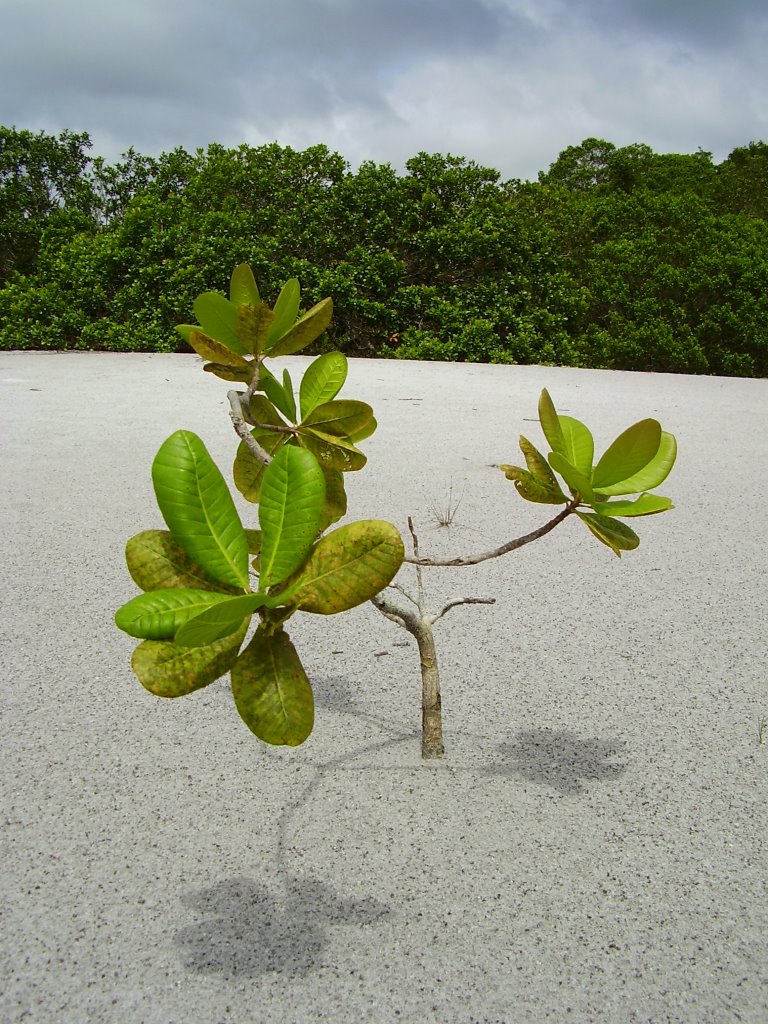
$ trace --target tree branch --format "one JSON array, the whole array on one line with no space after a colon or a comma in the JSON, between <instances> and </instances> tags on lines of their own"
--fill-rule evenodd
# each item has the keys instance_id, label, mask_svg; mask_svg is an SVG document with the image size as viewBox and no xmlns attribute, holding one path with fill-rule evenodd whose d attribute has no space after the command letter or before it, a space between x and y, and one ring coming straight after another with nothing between
<instances>
[{"instance_id":1,"label":"tree branch","mask_svg":"<svg viewBox=\"0 0 768 1024\"><path fill-rule=\"evenodd\" d=\"M417 583L417 590L418 600L415 602L423 620L427 614L426 607L426 599L421 570L419 544L411 515L407 521L412 543Z\"/></svg>"},{"instance_id":2,"label":"tree branch","mask_svg":"<svg viewBox=\"0 0 768 1024\"><path fill-rule=\"evenodd\" d=\"M455 598L448 601L441 610L434 614L426 617L426 619L431 626L452 608L460 605L473 604L483 604L488 605L496 603L496 599L476 598Z\"/></svg>"},{"instance_id":3,"label":"tree branch","mask_svg":"<svg viewBox=\"0 0 768 1024\"><path fill-rule=\"evenodd\" d=\"M252 426L260 431L280 433L291 435L296 435L297 431L295 428L273 424L265 424L254 422L253 421Z\"/></svg>"},{"instance_id":4,"label":"tree branch","mask_svg":"<svg viewBox=\"0 0 768 1024\"><path fill-rule=\"evenodd\" d=\"M227 394L230 406L230 417L236 432L246 445L253 456L266 467L271 461L271 457L258 443L252 435L251 430L243 417L240 393L231 389Z\"/></svg>"},{"instance_id":5,"label":"tree branch","mask_svg":"<svg viewBox=\"0 0 768 1024\"><path fill-rule=\"evenodd\" d=\"M383 591L371 597L371 603L387 618L402 628L412 633L418 628L418 617L411 611L393 603L386 597Z\"/></svg>"},{"instance_id":6,"label":"tree branch","mask_svg":"<svg viewBox=\"0 0 768 1024\"><path fill-rule=\"evenodd\" d=\"M560 513L547 523L530 533L506 543L495 549L477 555L447 559L436 559L405 556L404 561L419 566L437 567L464 566L477 564L483 561L498 557L528 544L546 535L573 513L582 500L579 496L571 500Z\"/></svg>"}]
</instances>

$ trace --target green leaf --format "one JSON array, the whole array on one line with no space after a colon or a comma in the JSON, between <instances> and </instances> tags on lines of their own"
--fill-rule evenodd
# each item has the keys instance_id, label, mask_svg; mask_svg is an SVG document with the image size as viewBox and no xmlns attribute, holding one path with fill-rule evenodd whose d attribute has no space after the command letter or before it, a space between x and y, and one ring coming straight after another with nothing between
<instances>
[{"instance_id":1,"label":"green leaf","mask_svg":"<svg viewBox=\"0 0 768 1024\"><path fill-rule=\"evenodd\" d=\"M300 387L300 408L301 418L305 419L316 407L335 398L345 382L348 371L348 363L346 358L341 352L330 352L320 356L312 362L303 375Z\"/></svg>"},{"instance_id":2,"label":"green leaf","mask_svg":"<svg viewBox=\"0 0 768 1024\"><path fill-rule=\"evenodd\" d=\"M274 319L269 331L266 347L268 349L284 335L295 323L298 315L300 300L300 287L297 278L292 278L283 285L274 307Z\"/></svg>"},{"instance_id":3,"label":"green leaf","mask_svg":"<svg viewBox=\"0 0 768 1024\"><path fill-rule=\"evenodd\" d=\"M288 415L290 420L295 423L297 420L297 414L295 398L292 381L288 369L284 369L283 374L283 390L289 411Z\"/></svg>"},{"instance_id":4,"label":"green leaf","mask_svg":"<svg viewBox=\"0 0 768 1024\"><path fill-rule=\"evenodd\" d=\"M262 364L260 371L259 384L259 390L263 391L276 408L287 418L295 422L295 401L292 394L288 395L282 386L266 367Z\"/></svg>"},{"instance_id":5,"label":"green leaf","mask_svg":"<svg viewBox=\"0 0 768 1024\"><path fill-rule=\"evenodd\" d=\"M233 479L236 487L246 500L255 504L259 502L263 477L266 467L254 457L242 440L238 447L233 466ZM263 449L270 455L274 456L286 443L288 435L272 432L260 431L256 429L250 432Z\"/></svg>"},{"instance_id":6,"label":"green leaf","mask_svg":"<svg viewBox=\"0 0 768 1024\"><path fill-rule=\"evenodd\" d=\"M331 321L333 308L331 299L327 298L322 300L314 306L295 323L293 327L276 342L270 350L270 356L274 357L293 354L304 348L319 337L327 328Z\"/></svg>"},{"instance_id":7,"label":"green leaf","mask_svg":"<svg viewBox=\"0 0 768 1024\"><path fill-rule=\"evenodd\" d=\"M267 335L273 320L273 313L266 304L260 303L255 306L243 304L238 307L237 313L236 326L238 337L246 350L260 356L265 348Z\"/></svg>"},{"instance_id":8,"label":"green leaf","mask_svg":"<svg viewBox=\"0 0 768 1024\"><path fill-rule=\"evenodd\" d=\"M583 423L569 416L561 416L557 412L548 393L545 388L541 394L539 405L539 417L545 436L554 452L561 455L584 476L590 478L592 470L592 463L594 452L594 442L590 431Z\"/></svg>"},{"instance_id":9,"label":"green leaf","mask_svg":"<svg viewBox=\"0 0 768 1024\"><path fill-rule=\"evenodd\" d=\"M635 533L623 523L608 516L577 511L576 515L583 521L594 535L604 544L611 548L620 558L622 550L632 550L638 547L639 539Z\"/></svg>"},{"instance_id":10,"label":"green leaf","mask_svg":"<svg viewBox=\"0 0 768 1024\"><path fill-rule=\"evenodd\" d=\"M599 495L613 496L638 493L651 490L663 482L669 474L675 463L677 452L677 445L674 435L662 431L660 444L657 454L645 467L631 477L611 485L599 487Z\"/></svg>"},{"instance_id":11,"label":"green leaf","mask_svg":"<svg viewBox=\"0 0 768 1024\"><path fill-rule=\"evenodd\" d=\"M313 456L299 447L284 446L275 456L263 475L259 508L259 521L262 533L260 589L264 589L285 579L303 563L320 528L325 498L325 482L322 470Z\"/></svg>"},{"instance_id":12,"label":"green leaf","mask_svg":"<svg viewBox=\"0 0 768 1024\"><path fill-rule=\"evenodd\" d=\"M324 403L316 407L303 421L302 427L310 427L323 434L343 438L348 438L352 435L368 427L372 419L375 427L375 421L372 408L366 403L353 400L338 400Z\"/></svg>"},{"instance_id":13,"label":"green leaf","mask_svg":"<svg viewBox=\"0 0 768 1024\"><path fill-rule=\"evenodd\" d=\"M258 288L252 270L248 264L242 263L233 270L230 281L230 300L236 307L245 304L255 307L259 305L260 299Z\"/></svg>"},{"instance_id":14,"label":"green leaf","mask_svg":"<svg viewBox=\"0 0 768 1024\"><path fill-rule=\"evenodd\" d=\"M241 372L246 368L248 369L249 377L253 375L255 367L244 358L196 329L192 328L186 336L187 341L197 354L215 364L232 368L236 368Z\"/></svg>"},{"instance_id":15,"label":"green leaf","mask_svg":"<svg viewBox=\"0 0 768 1024\"><path fill-rule=\"evenodd\" d=\"M345 515L347 511L347 498L343 475L340 471L321 467L325 478L326 494L321 525L322 531Z\"/></svg>"},{"instance_id":16,"label":"green leaf","mask_svg":"<svg viewBox=\"0 0 768 1024\"><path fill-rule=\"evenodd\" d=\"M502 465L498 467L504 472L507 479L513 480L517 491L525 499L532 502L547 504L559 504L568 501L553 476L553 485L545 483L531 472L522 468L509 465Z\"/></svg>"},{"instance_id":17,"label":"green leaf","mask_svg":"<svg viewBox=\"0 0 768 1024\"><path fill-rule=\"evenodd\" d=\"M559 419L565 441L566 450L565 457L580 473L589 478L592 471L592 464L594 453L594 442L591 432L583 423L569 416L560 416Z\"/></svg>"},{"instance_id":18,"label":"green leaf","mask_svg":"<svg viewBox=\"0 0 768 1024\"><path fill-rule=\"evenodd\" d=\"M643 493L635 501L621 500L604 503L595 501L591 503L591 507L601 515L627 517L653 515L675 508L669 498L651 494Z\"/></svg>"},{"instance_id":19,"label":"green leaf","mask_svg":"<svg viewBox=\"0 0 768 1024\"><path fill-rule=\"evenodd\" d=\"M232 600L231 596L204 590L166 588L139 595L122 606L115 614L115 623L117 627L132 636L144 639L163 640L172 638L183 624L215 604Z\"/></svg>"},{"instance_id":20,"label":"green leaf","mask_svg":"<svg viewBox=\"0 0 768 1024\"><path fill-rule=\"evenodd\" d=\"M237 354L246 355L246 351L239 339L237 332L237 307L222 295L216 292L205 292L198 296L193 303L193 309L204 333Z\"/></svg>"},{"instance_id":21,"label":"green leaf","mask_svg":"<svg viewBox=\"0 0 768 1024\"><path fill-rule=\"evenodd\" d=\"M189 343L189 338L191 333L194 332L200 333L199 325L180 324L175 326L174 330L181 335L183 339Z\"/></svg>"},{"instance_id":22,"label":"green leaf","mask_svg":"<svg viewBox=\"0 0 768 1024\"><path fill-rule=\"evenodd\" d=\"M250 422L258 428L258 425L262 424L286 428L289 426L276 409L274 405L266 395L254 394L251 398L248 405L248 418ZM272 431L263 431L263 433L269 433Z\"/></svg>"},{"instance_id":23,"label":"green leaf","mask_svg":"<svg viewBox=\"0 0 768 1024\"><path fill-rule=\"evenodd\" d=\"M225 585L214 579L189 557L168 531L148 530L136 535L126 543L126 560L130 576L141 590L149 591L167 588L238 592L242 588Z\"/></svg>"},{"instance_id":24,"label":"green leaf","mask_svg":"<svg viewBox=\"0 0 768 1024\"><path fill-rule=\"evenodd\" d=\"M175 539L192 559L196 562L213 578L223 583L243 588L248 586L248 553L245 533L227 485L200 438L190 431L180 430L167 439L158 451L152 466L152 477L158 504L164 519Z\"/></svg>"},{"instance_id":25,"label":"green leaf","mask_svg":"<svg viewBox=\"0 0 768 1024\"><path fill-rule=\"evenodd\" d=\"M228 381L245 383L250 385L254 372L253 367L249 364L245 367L239 369L228 367L222 364L214 363L207 363L203 366L203 370L216 376L221 379Z\"/></svg>"},{"instance_id":26,"label":"green leaf","mask_svg":"<svg viewBox=\"0 0 768 1024\"><path fill-rule=\"evenodd\" d=\"M175 641L178 646L197 647L208 645L238 631L246 617L250 620L253 612L264 605L266 594L251 594L231 598L213 605L187 621L179 628L175 636Z\"/></svg>"},{"instance_id":27,"label":"green leaf","mask_svg":"<svg viewBox=\"0 0 768 1024\"><path fill-rule=\"evenodd\" d=\"M245 625L235 634L204 648L181 648L171 642L146 640L135 649L131 665L142 686L157 697L176 698L193 692L212 683L226 673L233 665L247 630Z\"/></svg>"},{"instance_id":28,"label":"green leaf","mask_svg":"<svg viewBox=\"0 0 768 1024\"><path fill-rule=\"evenodd\" d=\"M562 476L574 496L578 495L584 500L589 502L594 501L595 497L589 478L579 471L563 456L555 451L549 454L549 462L553 469Z\"/></svg>"},{"instance_id":29,"label":"green leaf","mask_svg":"<svg viewBox=\"0 0 768 1024\"><path fill-rule=\"evenodd\" d=\"M364 440L375 432L378 425L376 420L372 415L368 422L361 428L355 431L348 436L347 440L355 445Z\"/></svg>"},{"instance_id":30,"label":"green leaf","mask_svg":"<svg viewBox=\"0 0 768 1024\"><path fill-rule=\"evenodd\" d=\"M563 454L565 453L565 441L557 412L548 391L544 389L541 393L538 405L539 419L546 438L553 451Z\"/></svg>"},{"instance_id":31,"label":"green leaf","mask_svg":"<svg viewBox=\"0 0 768 1024\"><path fill-rule=\"evenodd\" d=\"M660 424L654 419L646 419L636 423L620 434L608 448L595 467L592 478L592 483L595 490L601 491L603 487L619 483L645 468L654 458L658 452L662 433Z\"/></svg>"},{"instance_id":32,"label":"green leaf","mask_svg":"<svg viewBox=\"0 0 768 1024\"><path fill-rule=\"evenodd\" d=\"M319 614L333 614L347 610L365 602L387 586L400 568L405 554L402 540L396 528L389 522L371 520L352 523L334 530L318 542L296 580L290 582L279 596L281 603L291 603L298 609Z\"/></svg>"},{"instance_id":33,"label":"green leaf","mask_svg":"<svg viewBox=\"0 0 768 1024\"><path fill-rule=\"evenodd\" d=\"M295 746L304 742L311 733L314 721L314 704L311 686L296 651L287 634L282 629L269 636L262 630L258 630L231 670L232 690L237 710L248 727L258 738L270 744Z\"/></svg>"},{"instance_id":34,"label":"green leaf","mask_svg":"<svg viewBox=\"0 0 768 1024\"><path fill-rule=\"evenodd\" d=\"M323 469L333 469L343 472L359 471L366 463L367 459L354 445L342 438L321 433L313 428L305 428L302 424L299 428L297 436L298 443L315 457Z\"/></svg>"}]
</instances>

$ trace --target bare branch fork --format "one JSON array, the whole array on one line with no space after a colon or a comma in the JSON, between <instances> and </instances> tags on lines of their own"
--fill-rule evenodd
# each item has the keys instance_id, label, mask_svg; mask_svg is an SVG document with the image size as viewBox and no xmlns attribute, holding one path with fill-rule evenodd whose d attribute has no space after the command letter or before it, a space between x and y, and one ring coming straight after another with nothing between
<instances>
[{"instance_id":1,"label":"bare branch fork","mask_svg":"<svg viewBox=\"0 0 768 1024\"><path fill-rule=\"evenodd\" d=\"M408 607L394 601L383 591L370 600L383 615L412 634L418 644L422 679L422 757L427 760L443 757L442 715L439 670L432 626L451 609L464 604L495 604L495 599L459 597L448 600L439 611L432 613L427 612L422 567L444 566L449 567L471 565L506 554L538 539L550 532L576 510L581 499L576 495L558 515L538 529L482 554L451 559L438 559L422 558L412 519L408 518L414 556L403 560L415 566L418 596L414 598L404 587L397 583L390 584L390 588L402 594L413 607Z\"/></svg>"},{"instance_id":2,"label":"bare branch fork","mask_svg":"<svg viewBox=\"0 0 768 1024\"><path fill-rule=\"evenodd\" d=\"M418 539L410 516L408 522L414 554L413 562L415 566L417 582L417 598L412 597L400 584L393 584L389 589L397 590L408 600L412 608L394 601L383 591L371 599L373 604L383 615L414 636L419 651L422 681L422 757L426 759L441 758L444 753L439 670L432 626L452 608L466 604L495 604L495 599L487 598L455 597L446 602L439 611L431 613L427 610L426 598L423 582Z\"/></svg>"}]
</instances>

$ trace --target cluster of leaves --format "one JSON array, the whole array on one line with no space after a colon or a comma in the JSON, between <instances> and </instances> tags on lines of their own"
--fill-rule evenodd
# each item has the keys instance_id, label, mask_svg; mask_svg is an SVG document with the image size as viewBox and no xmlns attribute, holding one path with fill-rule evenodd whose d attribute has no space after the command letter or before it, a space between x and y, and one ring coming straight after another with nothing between
<instances>
[{"instance_id":1,"label":"cluster of leaves","mask_svg":"<svg viewBox=\"0 0 768 1024\"><path fill-rule=\"evenodd\" d=\"M239 406L245 420L252 425L251 436L269 456L275 456L285 446L299 446L314 455L325 477L326 509L324 527L346 514L346 495L342 473L362 469L367 457L355 446L377 429L371 406L361 401L335 399L347 378L347 359L340 351L322 354L309 365L301 381L298 405L289 371L285 369L280 382L263 363L264 358L289 355L305 349L327 329L334 308L330 298L323 299L297 319L301 303L299 282L294 277L284 284L273 309L261 300L250 265L240 264L232 273L229 299L216 292L204 292L192 304L200 325L179 325L177 330L206 361L202 369L228 381L243 382L249 386ZM233 470L234 482L247 501L259 502L265 466L243 440L236 455Z\"/></svg>"},{"instance_id":2,"label":"cluster of leaves","mask_svg":"<svg viewBox=\"0 0 768 1024\"><path fill-rule=\"evenodd\" d=\"M674 508L670 498L648 493L666 479L674 464L677 452L675 436L662 430L658 421L648 418L635 423L618 436L594 466L594 439L588 428L576 418L558 414L548 392L544 389L539 402L539 418L545 437L551 448L546 459L526 437L520 436L520 446L528 468L506 465L500 467L508 479L513 480L518 493L528 501L544 504L569 505L594 535L620 557L622 551L636 549L640 538L619 518L652 515ZM562 490L555 472L563 479L571 497ZM626 495L640 495L633 500L627 500Z\"/></svg>"},{"instance_id":3,"label":"cluster of leaves","mask_svg":"<svg viewBox=\"0 0 768 1024\"><path fill-rule=\"evenodd\" d=\"M153 488L168 531L146 530L127 542L126 559L131 576L143 592L116 612L116 625L140 640L131 664L141 683L156 696L177 697L194 691L230 672L235 705L249 728L267 743L297 745L309 736L314 718L312 689L295 648L283 627L297 610L330 616L369 600L395 577L405 554L399 533L390 523L374 520L354 522L323 533L347 511L341 470L357 469L366 461L352 441L376 428L368 405L334 400L346 377L346 359L341 353L317 358L306 371L300 390L301 425L291 428L277 413L297 413L290 377L279 383L263 364L263 358L298 351L313 341L329 322L330 302L324 302L296 321L300 298L297 281L287 282L274 309L261 302L250 267L241 264L231 276L230 297L205 292L194 302L199 325L178 328L208 361L203 368L224 379L248 383L247 391L236 393L241 408L251 414L254 438L265 441L273 456L265 466L244 443L236 461L240 490L258 506L259 530L244 529L226 482L199 437L190 431L177 431L160 447L152 467ZM253 615L259 619L251 640L242 648Z\"/></svg>"},{"instance_id":4,"label":"cluster of leaves","mask_svg":"<svg viewBox=\"0 0 768 1024\"><path fill-rule=\"evenodd\" d=\"M750 143L716 165L709 154L658 155L642 144L619 148L596 138L566 149L538 182L501 181L498 172L460 157L420 154L407 162L404 173L368 162L351 172L342 157L319 145L300 152L276 145L167 152L156 159L129 152L115 166L88 157L88 135L50 136L0 128L0 348L66 348L176 351L187 345L173 330L200 291L223 289L234 258L251 264L271 301L286 278L301 277L310 306L327 294L334 300L335 319L313 350L412 358L553 364L680 372L768 376L768 144Z\"/></svg>"}]
</instances>

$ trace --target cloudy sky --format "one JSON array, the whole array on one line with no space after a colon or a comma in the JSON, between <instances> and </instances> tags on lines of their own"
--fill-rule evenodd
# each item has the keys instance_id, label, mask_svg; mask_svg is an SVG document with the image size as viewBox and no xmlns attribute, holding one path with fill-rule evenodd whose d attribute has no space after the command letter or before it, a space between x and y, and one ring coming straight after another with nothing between
<instances>
[{"instance_id":1,"label":"cloudy sky","mask_svg":"<svg viewBox=\"0 0 768 1024\"><path fill-rule=\"evenodd\" d=\"M768 1L759 0L207 0L0 0L0 124L56 133L66 128L90 133L96 152L112 160L130 146L145 154L217 142L230 146L276 141L299 149L322 142L356 165L365 158L401 166L420 150L462 155L500 170L505 178L534 178L565 148L593 135L621 145L643 141L659 152L709 151L720 161L736 146L768 137Z\"/></svg>"}]
</instances>

